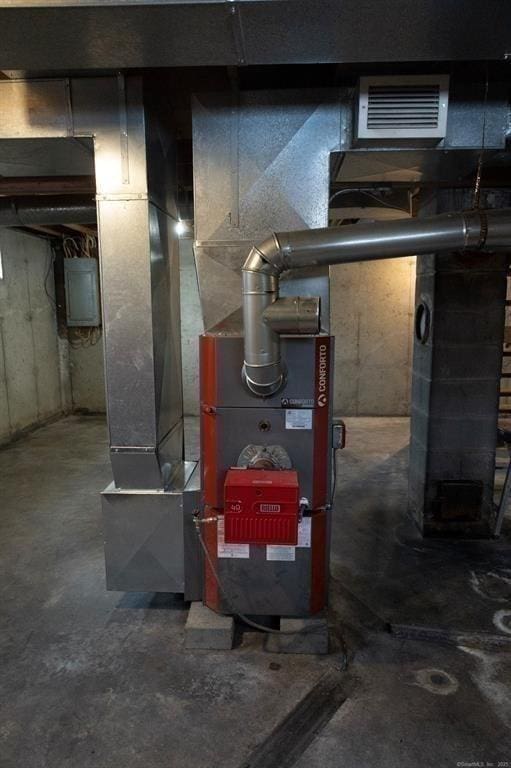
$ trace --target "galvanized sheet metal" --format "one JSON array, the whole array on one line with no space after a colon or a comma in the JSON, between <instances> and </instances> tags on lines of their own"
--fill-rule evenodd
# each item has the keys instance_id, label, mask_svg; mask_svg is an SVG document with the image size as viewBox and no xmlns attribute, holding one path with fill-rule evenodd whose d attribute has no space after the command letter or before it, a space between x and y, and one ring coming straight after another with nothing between
<instances>
[{"instance_id":1,"label":"galvanized sheet metal","mask_svg":"<svg viewBox=\"0 0 511 768\"><path fill-rule=\"evenodd\" d=\"M193 121L196 257L205 327L210 328L241 305L240 270L251 246L263 239L273 230L326 226L328 221L329 161L331 151L339 148L341 141L341 99L338 89L242 92L234 103L231 94L209 94L195 96L193 103ZM283 285L282 295L321 295L322 325L326 331L329 326L328 271L321 273L315 273L309 282L299 275L300 286L294 284L292 274Z\"/></svg>"},{"instance_id":2,"label":"galvanized sheet metal","mask_svg":"<svg viewBox=\"0 0 511 768\"><path fill-rule=\"evenodd\" d=\"M401 0L342 0L239 0L235 3L180 0L124 2L69 2L62 0L23 2L4 0L0 5L0 21L2 32L1 68L23 69L108 68L290 63L500 60L510 51L511 7L506 0L493 0L490 6L482 0L464 0L463 21L460 25L459 4L433 0L423 0L419 5Z\"/></svg>"}]
</instances>

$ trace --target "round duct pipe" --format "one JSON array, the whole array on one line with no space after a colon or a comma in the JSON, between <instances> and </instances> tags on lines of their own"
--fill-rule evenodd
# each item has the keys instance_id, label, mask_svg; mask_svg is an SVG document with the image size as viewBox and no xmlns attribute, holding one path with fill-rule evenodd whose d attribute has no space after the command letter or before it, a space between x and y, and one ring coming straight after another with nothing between
<instances>
[{"instance_id":1,"label":"round duct pipe","mask_svg":"<svg viewBox=\"0 0 511 768\"><path fill-rule=\"evenodd\" d=\"M72 224L88 224L96 222L96 207L93 202L69 201L69 198L56 198L38 197L40 198L12 199L0 199L0 227Z\"/></svg>"},{"instance_id":2,"label":"round duct pipe","mask_svg":"<svg viewBox=\"0 0 511 768\"><path fill-rule=\"evenodd\" d=\"M511 249L511 209L442 214L427 218L405 219L351 225L333 228L277 233L252 249L243 267L242 276L243 289L244 355L243 377L249 389L258 396L270 396L279 390L285 381L285 366L281 360L279 329L267 321L274 313L272 306L278 299L280 275L286 270L312 266L320 266L450 251Z\"/></svg>"}]
</instances>

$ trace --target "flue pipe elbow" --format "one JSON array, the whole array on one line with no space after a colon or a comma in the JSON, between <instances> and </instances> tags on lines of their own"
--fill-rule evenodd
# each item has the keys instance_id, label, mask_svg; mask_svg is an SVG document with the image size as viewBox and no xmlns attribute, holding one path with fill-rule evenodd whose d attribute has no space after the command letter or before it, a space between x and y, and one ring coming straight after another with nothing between
<instances>
[{"instance_id":1,"label":"flue pipe elbow","mask_svg":"<svg viewBox=\"0 0 511 768\"><path fill-rule=\"evenodd\" d=\"M491 250L511 248L511 209L442 214L434 217L402 219L390 221L362 223L334 228L317 229L275 234L251 250L242 270L243 293L244 347L243 378L249 389L258 396L271 396L281 388L285 381L285 366L281 360L279 335L265 319L265 311L278 299L280 274L285 270L311 266L320 266L450 251Z\"/></svg>"}]
</instances>

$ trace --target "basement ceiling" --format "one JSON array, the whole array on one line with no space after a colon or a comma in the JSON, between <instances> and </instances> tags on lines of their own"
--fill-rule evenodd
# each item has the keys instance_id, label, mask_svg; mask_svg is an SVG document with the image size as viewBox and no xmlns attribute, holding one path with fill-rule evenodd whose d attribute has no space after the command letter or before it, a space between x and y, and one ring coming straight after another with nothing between
<instances>
[{"instance_id":1,"label":"basement ceiling","mask_svg":"<svg viewBox=\"0 0 511 768\"><path fill-rule=\"evenodd\" d=\"M94 160L92 139L59 138L57 139L4 139L0 141L0 176L7 177L52 176L94 176Z\"/></svg>"},{"instance_id":2,"label":"basement ceiling","mask_svg":"<svg viewBox=\"0 0 511 768\"><path fill-rule=\"evenodd\" d=\"M78 139L70 137L53 139L20 139L0 141L0 225L22 227L33 234L45 237L79 236L87 234L96 235L94 156L92 140L85 138ZM63 223L60 209L65 209L67 213ZM77 218L71 218L74 209ZM5 223L18 220L14 225ZM43 215L37 212L43 210Z\"/></svg>"}]
</instances>

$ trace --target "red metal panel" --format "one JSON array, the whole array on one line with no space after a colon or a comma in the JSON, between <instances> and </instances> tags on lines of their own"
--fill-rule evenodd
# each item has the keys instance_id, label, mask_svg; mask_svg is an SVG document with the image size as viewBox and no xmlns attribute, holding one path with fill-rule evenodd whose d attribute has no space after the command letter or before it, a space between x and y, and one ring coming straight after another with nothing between
<instances>
[{"instance_id":1,"label":"red metal panel","mask_svg":"<svg viewBox=\"0 0 511 768\"><path fill-rule=\"evenodd\" d=\"M217 405L217 364L216 366L217 351L216 347L217 343L215 336L202 335L199 340L200 360L200 400L202 404L213 406Z\"/></svg>"},{"instance_id":2,"label":"red metal panel","mask_svg":"<svg viewBox=\"0 0 511 768\"><path fill-rule=\"evenodd\" d=\"M297 472L293 470L272 471L260 470L231 469L227 473L224 489L225 541L229 543L274 544L296 545L299 509L299 488Z\"/></svg>"},{"instance_id":3,"label":"red metal panel","mask_svg":"<svg viewBox=\"0 0 511 768\"><path fill-rule=\"evenodd\" d=\"M317 508L325 506L328 502L327 495L329 466L328 468L329 441L330 384L331 348L331 337L317 337L316 342L315 365L315 405L313 422L314 434L313 494L312 507Z\"/></svg>"},{"instance_id":4,"label":"red metal panel","mask_svg":"<svg viewBox=\"0 0 511 768\"><path fill-rule=\"evenodd\" d=\"M221 507L223 503L222 484L218 466L218 460L217 445L218 441L217 434L217 417L215 409L204 405L201 408L201 456L202 490L204 502L213 507Z\"/></svg>"},{"instance_id":5,"label":"red metal panel","mask_svg":"<svg viewBox=\"0 0 511 768\"><path fill-rule=\"evenodd\" d=\"M313 513L311 519L311 585L310 608L311 614L317 613L327 606L327 585L328 581L327 566L327 519L325 510L321 510Z\"/></svg>"},{"instance_id":6,"label":"red metal panel","mask_svg":"<svg viewBox=\"0 0 511 768\"><path fill-rule=\"evenodd\" d=\"M216 406L217 394L217 345L215 337L203 335L200 339L200 382L201 422L200 426L202 489L204 502L214 507L221 506L222 502L222 486L218 471Z\"/></svg>"}]
</instances>

